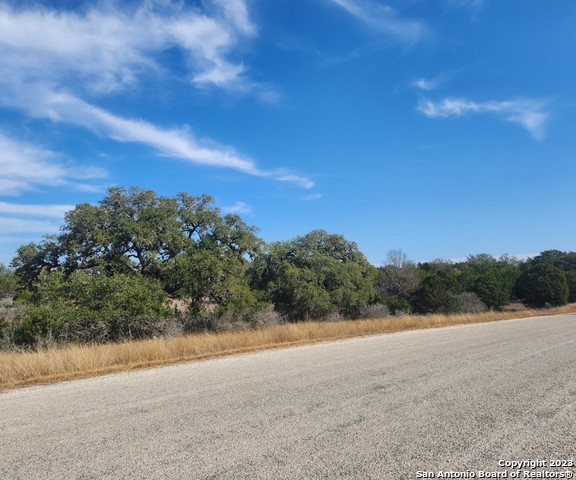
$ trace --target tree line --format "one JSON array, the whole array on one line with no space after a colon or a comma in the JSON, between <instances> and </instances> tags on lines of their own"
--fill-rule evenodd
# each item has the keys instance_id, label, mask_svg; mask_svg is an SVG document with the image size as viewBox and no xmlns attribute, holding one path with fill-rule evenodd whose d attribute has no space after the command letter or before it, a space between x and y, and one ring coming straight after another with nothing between
<instances>
[{"instance_id":1,"label":"tree line","mask_svg":"<svg viewBox=\"0 0 576 480\"><path fill-rule=\"evenodd\" d=\"M191 196L183 192L170 199L147 189L113 187L98 205L82 203L67 213L59 234L45 237L41 242L21 245L9 268L0 264L0 298L5 298L0 316L0 345L4 348L72 342L97 343L193 331L325 319L380 317L386 315L474 312L501 308L516 300L536 309L576 302L576 253L550 250L524 262L510 256L472 255L460 263L443 260L415 264L400 249L388 252L387 263L379 268L370 264L355 242L319 229L290 240L267 243L257 236L258 229L234 214L222 214L209 195Z\"/></svg>"}]
</instances>

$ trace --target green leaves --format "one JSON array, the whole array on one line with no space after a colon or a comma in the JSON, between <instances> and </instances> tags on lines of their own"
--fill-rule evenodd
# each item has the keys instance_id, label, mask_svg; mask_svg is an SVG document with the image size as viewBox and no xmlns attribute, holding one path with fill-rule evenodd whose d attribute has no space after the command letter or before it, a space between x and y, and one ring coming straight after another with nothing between
<instances>
[{"instance_id":1,"label":"green leaves","mask_svg":"<svg viewBox=\"0 0 576 480\"><path fill-rule=\"evenodd\" d=\"M271 244L268 252L255 261L251 270L253 285L263 291L266 298L274 304L276 309L291 320L301 320L323 317L334 311L353 318L358 317L362 308L372 302L376 296L375 284L376 270L368 262L355 243L347 241L343 236L317 230L288 242L278 242Z\"/></svg>"},{"instance_id":2,"label":"green leaves","mask_svg":"<svg viewBox=\"0 0 576 480\"><path fill-rule=\"evenodd\" d=\"M569 288L565 273L563 271L551 264L538 262L526 270L518 279L516 283L516 295L528 306L538 308L563 305L568 303L569 295Z\"/></svg>"},{"instance_id":3,"label":"green leaves","mask_svg":"<svg viewBox=\"0 0 576 480\"><path fill-rule=\"evenodd\" d=\"M212 205L214 200L209 196L193 197L183 193L174 198L158 196L152 191L133 187L128 190L118 187L108 189L108 194L98 205L80 204L68 213L60 235L46 238L42 243L26 245L20 248L14 262L18 274L28 286L38 278L42 271L60 270L69 273L78 270L89 270L95 273L110 274L136 272L160 279L164 267L180 255L194 249L212 250L223 256L235 256L243 262L245 256L252 257L258 252L261 242L256 235L257 229L246 225L238 215L220 215L220 210Z\"/></svg>"},{"instance_id":4,"label":"green leaves","mask_svg":"<svg viewBox=\"0 0 576 480\"><path fill-rule=\"evenodd\" d=\"M162 318L166 318L171 312L167 305L167 296L159 282L136 274L117 274L113 276L94 275L78 271L66 277L63 272L43 273L28 297L28 304L24 311L26 320L16 326L15 337L18 344L31 345L49 337L58 342L65 341L100 342L130 338L140 338L152 335L160 328Z\"/></svg>"},{"instance_id":5,"label":"green leaves","mask_svg":"<svg viewBox=\"0 0 576 480\"><path fill-rule=\"evenodd\" d=\"M2 263L0 263L0 300L7 297L11 297L15 294L17 286L17 278L14 272L8 268Z\"/></svg>"},{"instance_id":6,"label":"green leaves","mask_svg":"<svg viewBox=\"0 0 576 480\"><path fill-rule=\"evenodd\" d=\"M56 237L46 236L44 240L39 244L29 243L18 248L17 255L12 262L12 266L19 280L20 285L24 288L30 288L43 272L49 272L57 269L60 263L61 247Z\"/></svg>"}]
</instances>

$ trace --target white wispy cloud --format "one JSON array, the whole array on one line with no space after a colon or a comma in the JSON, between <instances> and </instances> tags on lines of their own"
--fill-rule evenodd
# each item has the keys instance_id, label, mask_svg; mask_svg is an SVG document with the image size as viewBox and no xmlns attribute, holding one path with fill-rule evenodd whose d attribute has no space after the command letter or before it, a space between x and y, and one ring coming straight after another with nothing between
<instances>
[{"instance_id":1,"label":"white wispy cloud","mask_svg":"<svg viewBox=\"0 0 576 480\"><path fill-rule=\"evenodd\" d=\"M405 19L400 16L397 11L390 7L379 3L373 0L328 0L337 5L362 22L372 28L390 35L404 42L413 43L419 40L425 32L425 25L417 20Z\"/></svg>"},{"instance_id":2,"label":"white wispy cloud","mask_svg":"<svg viewBox=\"0 0 576 480\"><path fill-rule=\"evenodd\" d=\"M0 132L0 196L14 196L26 191L33 190L43 186L60 186L89 187L88 180L100 179L105 177L106 173L103 169L95 167L81 167L65 164L55 152L11 139Z\"/></svg>"},{"instance_id":3,"label":"white wispy cloud","mask_svg":"<svg viewBox=\"0 0 576 480\"><path fill-rule=\"evenodd\" d=\"M0 201L0 214L19 215L28 215L42 217L64 218L65 213L73 209L75 205L51 205L29 204L22 204L3 202Z\"/></svg>"},{"instance_id":4,"label":"white wispy cloud","mask_svg":"<svg viewBox=\"0 0 576 480\"><path fill-rule=\"evenodd\" d=\"M30 115L85 127L97 134L124 143L140 143L148 146L165 156L185 160L198 165L233 169L254 176L271 178L280 181L289 182L304 188L311 188L314 184L309 178L291 173L284 169L268 170L259 168L253 160L237 153L231 147L218 147L212 142L199 142L188 128L176 129L163 129L143 120L129 119L118 116L66 93L54 93L46 91L37 97L28 96L26 100L22 99L19 103Z\"/></svg>"},{"instance_id":5,"label":"white wispy cloud","mask_svg":"<svg viewBox=\"0 0 576 480\"><path fill-rule=\"evenodd\" d=\"M5 235L5 234L24 233L31 233L46 234L57 233L59 230L59 224L53 222L38 220L34 220L6 217L0 216L0 234Z\"/></svg>"},{"instance_id":6,"label":"white wispy cloud","mask_svg":"<svg viewBox=\"0 0 576 480\"><path fill-rule=\"evenodd\" d=\"M221 8L224 16L229 22L230 24L235 26L240 31L245 34L254 34L256 30L255 26L250 19L250 18L247 6L244 0L214 0L214 3Z\"/></svg>"},{"instance_id":7,"label":"white wispy cloud","mask_svg":"<svg viewBox=\"0 0 576 480\"><path fill-rule=\"evenodd\" d=\"M20 110L33 117L84 127L103 137L122 142L133 142L147 145L164 156L179 158L200 165L234 169L252 175L290 182L305 188L313 186L311 180L283 169L262 169L251 159L236 153L233 148L219 146L213 141L198 142L187 126L169 129L144 120L119 116L98 105L98 100L111 92L138 87L140 82L153 76L179 76L178 72L167 72L168 67L160 62L160 53L177 48L186 59L185 67L191 84L245 91L260 87L248 79L243 62L233 60L234 51L241 41L256 34L256 28L250 20L245 0L213 0L203 3L205 9L194 8L176 0L146 1L134 9L114 0L93 4L86 12L59 11L46 8L15 8L5 4L0 6L0 104ZM11 193L27 189L33 182L26 183L20 176L0 173L0 188ZM49 171L59 170L53 174L41 173L46 180L63 178L61 166L52 164L50 155L40 155ZM273 101L274 92L265 88L259 93L264 100ZM19 153L27 158L33 157L24 150ZM68 171L69 176L78 176L74 171Z\"/></svg>"},{"instance_id":8,"label":"white wispy cloud","mask_svg":"<svg viewBox=\"0 0 576 480\"><path fill-rule=\"evenodd\" d=\"M544 110L545 102L528 99L523 99L499 101L477 102L464 99L446 98L437 102L427 99L422 99L417 107L420 112L431 118L437 118L460 117L469 114L493 114L509 122L517 124L528 131L534 138L540 140L544 138L546 126L550 118L550 114Z\"/></svg>"},{"instance_id":9,"label":"white wispy cloud","mask_svg":"<svg viewBox=\"0 0 576 480\"><path fill-rule=\"evenodd\" d=\"M302 199L306 201L312 201L321 199L324 196L320 193L313 193L315 194L311 194L304 197Z\"/></svg>"},{"instance_id":10,"label":"white wispy cloud","mask_svg":"<svg viewBox=\"0 0 576 480\"><path fill-rule=\"evenodd\" d=\"M252 209L249 205L243 202L236 202L235 204L228 206L226 206L222 207L222 211L226 213L244 214L251 213Z\"/></svg>"},{"instance_id":11,"label":"white wispy cloud","mask_svg":"<svg viewBox=\"0 0 576 480\"><path fill-rule=\"evenodd\" d=\"M411 85L421 90L430 91L434 90L449 80L454 74L453 70L452 72L445 72L431 78L420 78L412 82L411 81Z\"/></svg>"},{"instance_id":12,"label":"white wispy cloud","mask_svg":"<svg viewBox=\"0 0 576 480\"><path fill-rule=\"evenodd\" d=\"M5 239L7 243L17 245L45 235L58 233L66 212L73 209L74 205L25 204L4 202L0 202L0 238Z\"/></svg>"},{"instance_id":13,"label":"white wispy cloud","mask_svg":"<svg viewBox=\"0 0 576 480\"><path fill-rule=\"evenodd\" d=\"M412 85L422 90L430 91L431 90L435 89L437 85L437 83L432 80L429 80L422 78L412 82Z\"/></svg>"},{"instance_id":14,"label":"white wispy cloud","mask_svg":"<svg viewBox=\"0 0 576 480\"><path fill-rule=\"evenodd\" d=\"M232 87L245 83L243 63L231 61L228 57L241 38L252 35L254 31L243 0L215 0L214 16L186 7L182 2L164 1L162 11L154 8L154 2L145 2L136 10L120 6L119 2L96 3L86 12L58 11L40 7L28 9L0 5L0 44L3 54L2 65L9 65L8 76L25 83L40 80L44 83L51 81L54 86L70 85L71 81L81 80L76 86L100 92L113 90L134 84L143 72L161 73L164 67L154 59L156 54L175 47L184 54L191 81L200 84L212 82L221 87Z\"/></svg>"}]
</instances>

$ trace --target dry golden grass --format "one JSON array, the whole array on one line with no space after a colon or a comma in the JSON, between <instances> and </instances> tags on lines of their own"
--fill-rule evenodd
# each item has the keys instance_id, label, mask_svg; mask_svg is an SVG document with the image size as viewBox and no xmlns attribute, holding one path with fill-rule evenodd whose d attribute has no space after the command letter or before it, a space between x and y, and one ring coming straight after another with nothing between
<instances>
[{"instance_id":1,"label":"dry golden grass","mask_svg":"<svg viewBox=\"0 0 576 480\"><path fill-rule=\"evenodd\" d=\"M564 307L548 310L523 310L519 312L490 312L476 314L386 317L381 319L328 322L309 322L283 325L265 329L223 333L209 333L169 338L101 345L76 345L31 352L0 352L0 389L85 377L152 366L162 365L239 353L368 335L395 332L405 330L438 327L519 318L576 312L576 303Z\"/></svg>"}]
</instances>

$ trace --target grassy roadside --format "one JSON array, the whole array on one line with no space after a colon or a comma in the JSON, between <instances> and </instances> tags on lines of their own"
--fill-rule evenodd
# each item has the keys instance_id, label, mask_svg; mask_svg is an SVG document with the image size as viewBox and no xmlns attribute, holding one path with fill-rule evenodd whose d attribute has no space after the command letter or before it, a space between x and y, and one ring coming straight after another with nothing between
<instances>
[{"instance_id":1,"label":"grassy roadside","mask_svg":"<svg viewBox=\"0 0 576 480\"><path fill-rule=\"evenodd\" d=\"M576 312L576 303L567 306L548 310L526 310L519 312L490 312L474 314L417 316L386 317L382 319L329 322L308 322L284 325L258 330L236 332L199 334L165 339L157 339L102 345L75 345L32 352L0 352L0 390L28 385L47 383L153 366L164 365L234 354L338 339L408 330L474 323Z\"/></svg>"}]
</instances>

